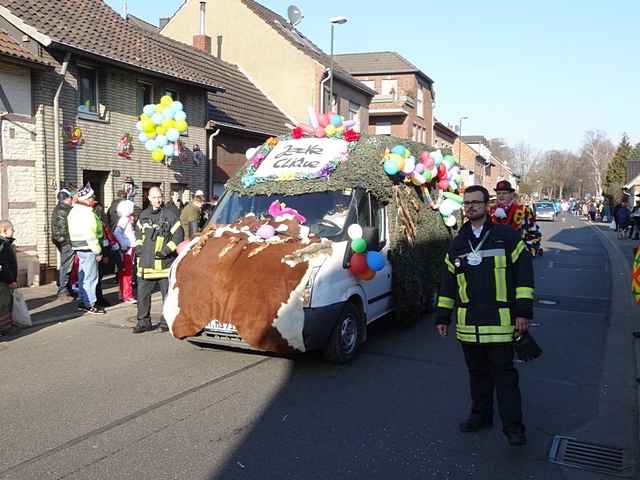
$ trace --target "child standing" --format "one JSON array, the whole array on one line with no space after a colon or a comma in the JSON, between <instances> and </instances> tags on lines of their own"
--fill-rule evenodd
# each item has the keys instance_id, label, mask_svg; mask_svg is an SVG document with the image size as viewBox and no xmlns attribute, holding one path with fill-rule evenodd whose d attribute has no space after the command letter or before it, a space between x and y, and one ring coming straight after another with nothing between
<instances>
[{"instance_id":1,"label":"child standing","mask_svg":"<svg viewBox=\"0 0 640 480\"><path fill-rule=\"evenodd\" d=\"M134 203L129 200L121 200L117 207L117 211L119 218L114 234L119 244L123 255L122 264L119 275L120 296L125 303L133 304L137 303L133 293L133 283L132 285L134 266L135 245L134 212Z\"/></svg>"},{"instance_id":2,"label":"child standing","mask_svg":"<svg viewBox=\"0 0 640 480\"><path fill-rule=\"evenodd\" d=\"M11 317L13 302L13 290L17 288L17 261L13 245L14 239L14 228L11 222L4 220L0 222L0 334L10 329L12 324Z\"/></svg>"}]
</instances>

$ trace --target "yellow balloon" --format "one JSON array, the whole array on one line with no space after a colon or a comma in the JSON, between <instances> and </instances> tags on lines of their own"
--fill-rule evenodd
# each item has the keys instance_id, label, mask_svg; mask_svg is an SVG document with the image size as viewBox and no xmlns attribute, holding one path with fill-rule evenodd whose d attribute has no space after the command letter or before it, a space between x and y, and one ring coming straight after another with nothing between
<instances>
[{"instance_id":1,"label":"yellow balloon","mask_svg":"<svg viewBox=\"0 0 640 480\"><path fill-rule=\"evenodd\" d=\"M341 126L336 128L336 136L339 136L343 134L345 130L345 127L343 126Z\"/></svg>"},{"instance_id":2,"label":"yellow balloon","mask_svg":"<svg viewBox=\"0 0 640 480\"><path fill-rule=\"evenodd\" d=\"M161 125L165 130L170 130L168 129L173 128L172 121L173 120L164 120Z\"/></svg>"},{"instance_id":3,"label":"yellow balloon","mask_svg":"<svg viewBox=\"0 0 640 480\"><path fill-rule=\"evenodd\" d=\"M171 96L166 95L162 97L160 103L162 106L167 107L171 105L173 101L173 100L171 97Z\"/></svg>"},{"instance_id":4,"label":"yellow balloon","mask_svg":"<svg viewBox=\"0 0 640 480\"><path fill-rule=\"evenodd\" d=\"M330 124L325 127L325 132L328 137L330 137L335 136L336 132L336 128L334 125Z\"/></svg>"},{"instance_id":5,"label":"yellow balloon","mask_svg":"<svg viewBox=\"0 0 640 480\"><path fill-rule=\"evenodd\" d=\"M139 118L140 118L140 121L144 122L145 120L149 120L150 122L151 118L150 117L143 113L144 114L141 114Z\"/></svg>"},{"instance_id":6,"label":"yellow balloon","mask_svg":"<svg viewBox=\"0 0 640 480\"><path fill-rule=\"evenodd\" d=\"M393 161L397 165L399 170L403 170L405 162L405 157L401 155L393 153L392 152L389 156L389 160Z\"/></svg>"},{"instance_id":7,"label":"yellow balloon","mask_svg":"<svg viewBox=\"0 0 640 480\"><path fill-rule=\"evenodd\" d=\"M155 130L156 134L158 135L162 135L166 134L167 129L163 126L162 125L158 125Z\"/></svg>"},{"instance_id":8,"label":"yellow balloon","mask_svg":"<svg viewBox=\"0 0 640 480\"><path fill-rule=\"evenodd\" d=\"M151 130L153 131L145 131L144 133L147 137L148 139L152 139L156 137L157 134L156 134L155 130Z\"/></svg>"},{"instance_id":9,"label":"yellow balloon","mask_svg":"<svg viewBox=\"0 0 640 480\"><path fill-rule=\"evenodd\" d=\"M141 120L141 124L142 130L146 132L155 130L155 126L153 122L149 119L147 118L148 119Z\"/></svg>"},{"instance_id":10,"label":"yellow balloon","mask_svg":"<svg viewBox=\"0 0 640 480\"><path fill-rule=\"evenodd\" d=\"M186 121L184 120L179 120L181 121L176 121L176 125L175 127L178 132L182 133L186 131L188 127L188 125Z\"/></svg>"},{"instance_id":11,"label":"yellow balloon","mask_svg":"<svg viewBox=\"0 0 640 480\"><path fill-rule=\"evenodd\" d=\"M163 104L160 104L156 105L156 113L162 113L166 108Z\"/></svg>"},{"instance_id":12,"label":"yellow balloon","mask_svg":"<svg viewBox=\"0 0 640 480\"><path fill-rule=\"evenodd\" d=\"M161 162L164 158L164 154L163 150L159 148L152 151L152 159L157 162Z\"/></svg>"},{"instance_id":13,"label":"yellow balloon","mask_svg":"<svg viewBox=\"0 0 640 480\"><path fill-rule=\"evenodd\" d=\"M175 128L177 129L177 123L175 119L172 119L168 121L169 123L169 125L168 129Z\"/></svg>"}]
</instances>

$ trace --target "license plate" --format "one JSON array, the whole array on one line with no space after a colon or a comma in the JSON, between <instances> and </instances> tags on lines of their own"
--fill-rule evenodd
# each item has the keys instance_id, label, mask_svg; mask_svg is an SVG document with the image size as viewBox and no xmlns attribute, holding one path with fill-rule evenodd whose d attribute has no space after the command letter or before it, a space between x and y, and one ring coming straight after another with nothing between
<instances>
[{"instance_id":1,"label":"license plate","mask_svg":"<svg viewBox=\"0 0 640 480\"><path fill-rule=\"evenodd\" d=\"M233 324L229 323L224 323L217 320L213 320L208 324L206 328L210 330L227 333L237 333L237 329Z\"/></svg>"}]
</instances>

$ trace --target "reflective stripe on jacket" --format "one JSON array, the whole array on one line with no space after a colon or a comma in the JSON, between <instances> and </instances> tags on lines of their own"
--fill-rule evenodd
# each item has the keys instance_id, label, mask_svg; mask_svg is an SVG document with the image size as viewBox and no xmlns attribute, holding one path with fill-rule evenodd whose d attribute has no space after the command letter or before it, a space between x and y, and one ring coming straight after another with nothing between
<instances>
[{"instance_id":1,"label":"reflective stripe on jacket","mask_svg":"<svg viewBox=\"0 0 640 480\"><path fill-rule=\"evenodd\" d=\"M513 337L515 318L520 317L531 319L533 312L534 285L532 259L518 233L509 226L492 224L489 219L484 225L479 239L472 232L471 224L467 222L453 241L446 256L438 300L436 324L450 324L452 311L456 314L456 336L461 342L482 344L511 342ZM479 265L470 265L466 256L472 251L469 242L476 249L486 234L486 239L478 251L482 259Z\"/></svg>"},{"instance_id":2,"label":"reflective stripe on jacket","mask_svg":"<svg viewBox=\"0 0 640 480\"><path fill-rule=\"evenodd\" d=\"M102 250L99 239L102 237L101 227L98 223L98 219L91 207L77 203L72 208L67 218L70 239L72 248L77 251L80 250L90 250L96 254L100 254Z\"/></svg>"}]
</instances>

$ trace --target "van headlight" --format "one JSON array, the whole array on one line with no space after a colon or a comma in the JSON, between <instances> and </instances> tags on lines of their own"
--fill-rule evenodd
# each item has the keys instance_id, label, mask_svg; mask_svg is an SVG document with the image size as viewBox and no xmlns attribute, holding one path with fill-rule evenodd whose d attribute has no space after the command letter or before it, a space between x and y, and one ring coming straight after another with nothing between
<instances>
[{"instance_id":1,"label":"van headlight","mask_svg":"<svg viewBox=\"0 0 640 480\"><path fill-rule=\"evenodd\" d=\"M311 305L313 286L317 275L321 267L319 266L314 266L311 270L306 284L303 291L303 307L306 308L310 307Z\"/></svg>"}]
</instances>

